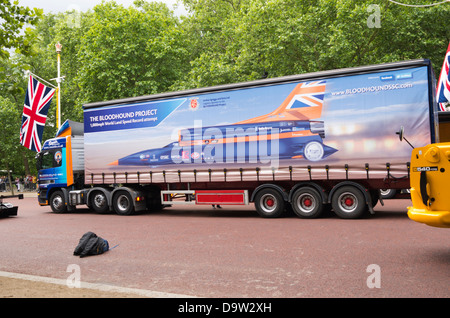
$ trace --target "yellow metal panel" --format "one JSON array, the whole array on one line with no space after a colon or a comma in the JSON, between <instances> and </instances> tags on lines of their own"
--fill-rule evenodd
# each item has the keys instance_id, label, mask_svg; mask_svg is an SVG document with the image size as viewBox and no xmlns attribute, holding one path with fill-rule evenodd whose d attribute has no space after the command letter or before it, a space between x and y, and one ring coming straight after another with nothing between
<instances>
[{"instance_id":1,"label":"yellow metal panel","mask_svg":"<svg viewBox=\"0 0 450 318\"><path fill-rule=\"evenodd\" d=\"M450 154L450 143L439 143L437 144L431 144L424 147L416 148L412 151L411 162L410 180L411 186L411 197L413 206L408 208L408 216L415 221L438 227L450 227L450 164L449 160Z\"/></svg>"}]
</instances>

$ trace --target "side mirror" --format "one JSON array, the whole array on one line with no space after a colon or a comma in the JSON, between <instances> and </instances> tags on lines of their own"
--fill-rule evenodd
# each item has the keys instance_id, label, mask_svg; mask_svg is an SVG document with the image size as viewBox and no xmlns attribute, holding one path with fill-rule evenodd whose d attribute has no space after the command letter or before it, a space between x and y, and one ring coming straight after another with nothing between
<instances>
[{"instance_id":1,"label":"side mirror","mask_svg":"<svg viewBox=\"0 0 450 318\"><path fill-rule=\"evenodd\" d=\"M399 131L395 133L400 136L399 137L400 141L403 141L403 138L414 150L414 146L404 137L404 128L405 127L401 126Z\"/></svg>"},{"instance_id":2,"label":"side mirror","mask_svg":"<svg viewBox=\"0 0 450 318\"><path fill-rule=\"evenodd\" d=\"M401 142L403 140L404 128L405 127L401 126L399 131L395 133L398 135L399 135L399 138Z\"/></svg>"}]
</instances>

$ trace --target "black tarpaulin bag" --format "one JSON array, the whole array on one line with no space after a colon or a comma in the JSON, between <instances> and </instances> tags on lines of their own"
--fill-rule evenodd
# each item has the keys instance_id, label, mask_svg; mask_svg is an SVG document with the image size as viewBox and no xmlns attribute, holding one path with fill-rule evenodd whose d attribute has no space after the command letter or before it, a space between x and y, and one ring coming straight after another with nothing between
<instances>
[{"instance_id":1,"label":"black tarpaulin bag","mask_svg":"<svg viewBox=\"0 0 450 318\"><path fill-rule=\"evenodd\" d=\"M91 255L98 255L103 253L109 250L109 246L108 241L98 236L92 232L86 232L80 239L78 244L75 249L73 254L77 256L83 257Z\"/></svg>"}]
</instances>

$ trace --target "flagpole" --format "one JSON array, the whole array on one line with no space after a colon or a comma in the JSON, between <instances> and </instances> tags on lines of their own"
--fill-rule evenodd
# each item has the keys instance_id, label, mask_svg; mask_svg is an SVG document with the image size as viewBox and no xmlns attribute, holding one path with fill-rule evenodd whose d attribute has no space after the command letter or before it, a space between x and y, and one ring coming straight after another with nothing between
<instances>
[{"instance_id":1,"label":"flagpole","mask_svg":"<svg viewBox=\"0 0 450 318\"><path fill-rule=\"evenodd\" d=\"M30 71L26 71L26 76L29 77L27 76L31 75L36 78L48 85L56 89L57 87L51 83L38 76Z\"/></svg>"},{"instance_id":2,"label":"flagpole","mask_svg":"<svg viewBox=\"0 0 450 318\"><path fill-rule=\"evenodd\" d=\"M61 112L60 111L61 92L60 87L61 80L60 71L60 55L62 46L59 42L54 46L56 47L57 59L57 69L58 75L56 79L57 85L58 86L57 91L57 110L56 114L57 122L57 127L59 130L61 120L60 117Z\"/></svg>"}]
</instances>

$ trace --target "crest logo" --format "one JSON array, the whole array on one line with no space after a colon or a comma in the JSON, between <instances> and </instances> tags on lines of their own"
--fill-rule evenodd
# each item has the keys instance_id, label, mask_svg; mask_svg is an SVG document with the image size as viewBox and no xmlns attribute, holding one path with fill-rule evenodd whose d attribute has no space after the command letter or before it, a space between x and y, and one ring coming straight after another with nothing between
<instances>
[{"instance_id":1,"label":"crest logo","mask_svg":"<svg viewBox=\"0 0 450 318\"><path fill-rule=\"evenodd\" d=\"M200 154L198 152L194 152L191 154L191 158L195 160L196 159L200 158Z\"/></svg>"},{"instance_id":2,"label":"crest logo","mask_svg":"<svg viewBox=\"0 0 450 318\"><path fill-rule=\"evenodd\" d=\"M54 155L54 159L57 163L59 165L62 159L62 153L59 151L57 151Z\"/></svg>"},{"instance_id":3,"label":"crest logo","mask_svg":"<svg viewBox=\"0 0 450 318\"><path fill-rule=\"evenodd\" d=\"M198 102L198 98L191 98L190 101L190 108L191 110L195 110L197 109L199 105Z\"/></svg>"}]
</instances>

